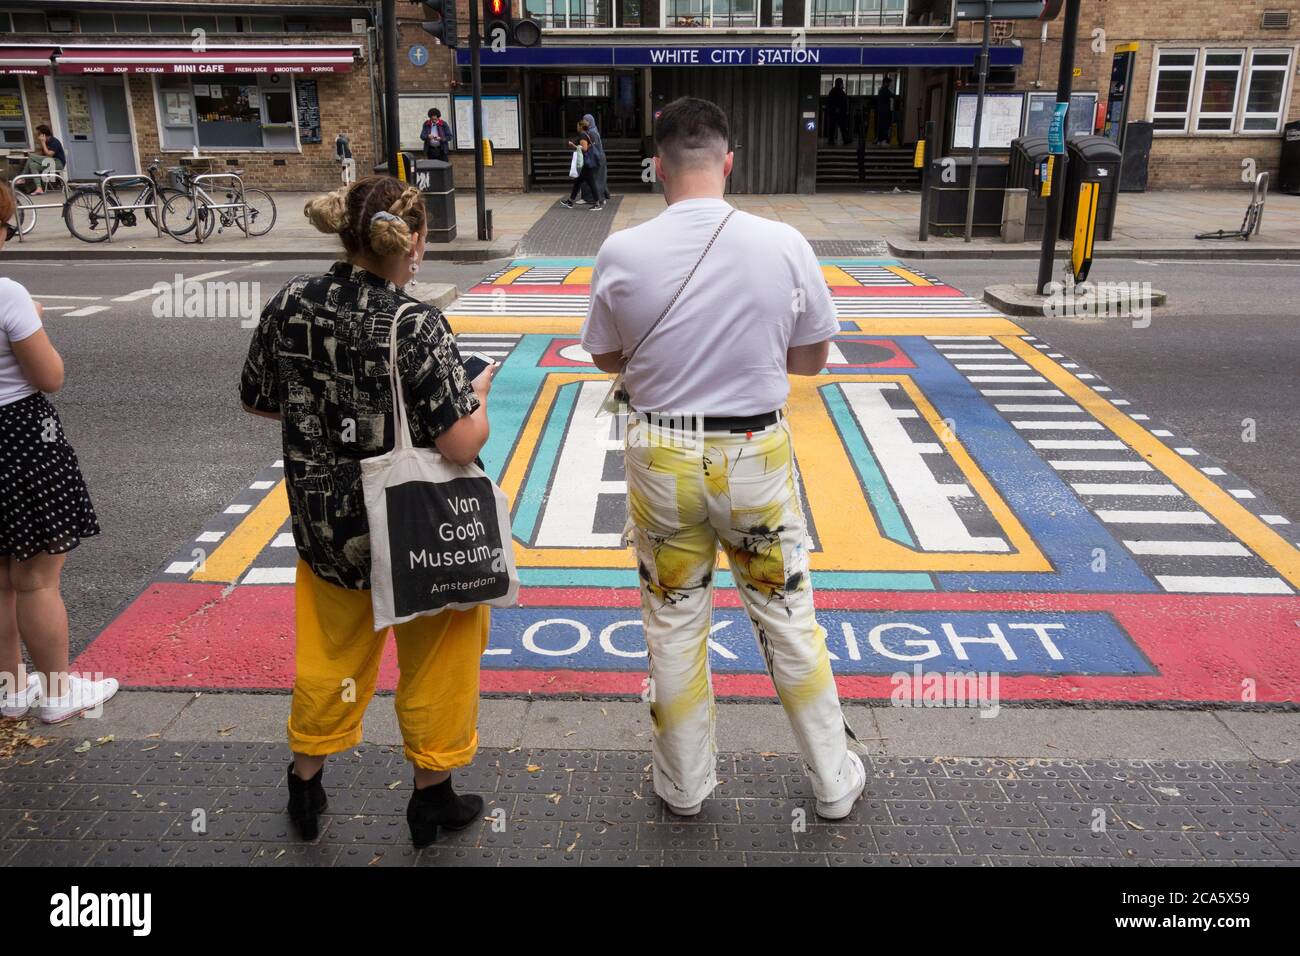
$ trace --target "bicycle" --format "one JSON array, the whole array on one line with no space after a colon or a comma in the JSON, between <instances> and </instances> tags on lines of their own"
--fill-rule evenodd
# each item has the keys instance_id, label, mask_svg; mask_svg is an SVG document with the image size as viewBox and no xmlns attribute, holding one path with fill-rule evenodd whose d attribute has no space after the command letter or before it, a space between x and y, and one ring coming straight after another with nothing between
<instances>
[{"instance_id":1,"label":"bicycle","mask_svg":"<svg viewBox=\"0 0 1300 956\"><path fill-rule=\"evenodd\" d=\"M173 196L165 205L163 212L163 229L179 240L185 242L204 242L216 231L235 226L249 236L262 236L270 231L277 219L277 209L271 196L262 189L243 187L242 170L236 169L228 172L196 175L187 171L180 173L186 188L180 200ZM228 179L224 202L220 202L204 187Z\"/></svg>"},{"instance_id":2,"label":"bicycle","mask_svg":"<svg viewBox=\"0 0 1300 956\"><path fill-rule=\"evenodd\" d=\"M63 205L63 218L71 234L83 242L94 243L109 240L120 226L134 227L139 222L135 212L142 208L151 224L158 230L163 229L161 218L154 210L184 197L184 192L160 184L158 174L162 159L155 159L144 174L116 176L112 168L94 171L97 183L83 185L72 191ZM132 202L121 203L116 187L139 188Z\"/></svg>"}]
</instances>

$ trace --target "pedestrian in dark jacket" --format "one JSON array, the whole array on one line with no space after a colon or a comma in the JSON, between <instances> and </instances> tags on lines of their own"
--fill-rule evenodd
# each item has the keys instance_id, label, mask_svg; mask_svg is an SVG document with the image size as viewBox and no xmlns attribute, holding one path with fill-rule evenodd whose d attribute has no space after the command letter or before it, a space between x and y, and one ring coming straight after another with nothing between
<instances>
[{"instance_id":1,"label":"pedestrian in dark jacket","mask_svg":"<svg viewBox=\"0 0 1300 956\"><path fill-rule=\"evenodd\" d=\"M606 201L610 198L607 182L608 170L607 155L603 147L603 142L593 114L585 114L583 118L588 124L587 133L592 142L592 150L596 155L590 185L584 189L584 195L592 205L592 211L603 209Z\"/></svg>"}]
</instances>

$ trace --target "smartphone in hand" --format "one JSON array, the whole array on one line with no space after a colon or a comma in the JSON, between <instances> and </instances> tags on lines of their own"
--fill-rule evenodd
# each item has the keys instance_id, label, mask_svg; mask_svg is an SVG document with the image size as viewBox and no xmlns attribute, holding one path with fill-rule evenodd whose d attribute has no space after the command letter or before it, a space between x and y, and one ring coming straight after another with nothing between
<instances>
[{"instance_id":1,"label":"smartphone in hand","mask_svg":"<svg viewBox=\"0 0 1300 956\"><path fill-rule=\"evenodd\" d=\"M468 380L472 382L489 366L497 364L495 360L481 352L473 352L461 360Z\"/></svg>"}]
</instances>

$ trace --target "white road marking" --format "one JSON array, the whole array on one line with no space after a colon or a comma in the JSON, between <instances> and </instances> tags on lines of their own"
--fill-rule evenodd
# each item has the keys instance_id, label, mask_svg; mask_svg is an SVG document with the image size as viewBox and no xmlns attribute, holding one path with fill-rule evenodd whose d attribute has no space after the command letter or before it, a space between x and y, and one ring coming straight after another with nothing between
<instances>
[{"instance_id":1,"label":"white road marking","mask_svg":"<svg viewBox=\"0 0 1300 956\"><path fill-rule=\"evenodd\" d=\"M1234 498L1241 499L1253 499L1256 497L1254 493L1246 489L1229 489L1230 493Z\"/></svg>"},{"instance_id":2,"label":"white road marking","mask_svg":"<svg viewBox=\"0 0 1300 956\"><path fill-rule=\"evenodd\" d=\"M1068 461L1064 460L1051 460L1048 464L1060 471L1151 471L1152 467L1144 461L1115 461L1093 460Z\"/></svg>"},{"instance_id":3,"label":"white road marking","mask_svg":"<svg viewBox=\"0 0 1300 956\"><path fill-rule=\"evenodd\" d=\"M1038 412L1082 414L1084 410L1076 405L1058 404L1007 404L999 403L994 406L998 411L1013 413L1034 413Z\"/></svg>"},{"instance_id":4,"label":"white road marking","mask_svg":"<svg viewBox=\"0 0 1300 956\"><path fill-rule=\"evenodd\" d=\"M988 375L971 375L967 378L972 382L1001 383L1019 383L1042 382L1046 381L1043 377L1039 376Z\"/></svg>"},{"instance_id":5,"label":"white road marking","mask_svg":"<svg viewBox=\"0 0 1300 956\"><path fill-rule=\"evenodd\" d=\"M170 563L163 573L170 574L189 574L195 567L198 562L192 561L181 561Z\"/></svg>"},{"instance_id":6,"label":"white road marking","mask_svg":"<svg viewBox=\"0 0 1300 956\"><path fill-rule=\"evenodd\" d=\"M1026 420L1014 420L1010 423L1018 429L1027 430L1060 430L1089 431L1104 430L1100 422L1092 421L1060 421L1044 420L1040 421Z\"/></svg>"},{"instance_id":7,"label":"white road marking","mask_svg":"<svg viewBox=\"0 0 1300 956\"><path fill-rule=\"evenodd\" d=\"M85 317L109 310L110 306L100 306L90 306L78 309L67 313L66 317Z\"/></svg>"},{"instance_id":8,"label":"white road marking","mask_svg":"<svg viewBox=\"0 0 1300 956\"><path fill-rule=\"evenodd\" d=\"M1030 440L1031 446L1037 449L1050 450L1092 449L1109 450L1123 450L1128 447L1120 440L1091 439L1061 440Z\"/></svg>"},{"instance_id":9,"label":"white road marking","mask_svg":"<svg viewBox=\"0 0 1300 956\"><path fill-rule=\"evenodd\" d=\"M1266 594L1292 594L1291 588L1279 578L1261 577L1199 576L1155 575L1156 579L1167 591L1183 593Z\"/></svg>"},{"instance_id":10,"label":"white road marking","mask_svg":"<svg viewBox=\"0 0 1300 956\"><path fill-rule=\"evenodd\" d=\"M1099 510L1095 513L1102 521L1109 523L1167 524L1191 524L1203 525L1215 523L1210 516L1200 511L1145 511Z\"/></svg>"},{"instance_id":11,"label":"white road marking","mask_svg":"<svg viewBox=\"0 0 1300 956\"><path fill-rule=\"evenodd\" d=\"M580 384L573 413L556 461L554 475L536 533L537 547L618 547L622 534L613 532L594 532L592 528L600 493L626 495L626 481L598 479L603 472L606 453L610 449L609 420L595 417L609 387L604 381L591 381Z\"/></svg>"},{"instance_id":12,"label":"white road marking","mask_svg":"<svg viewBox=\"0 0 1300 956\"><path fill-rule=\"evenodd\" d=\"M1226 474L1225 470L1219 467L1202 467L1200 470L1205 474L1215 476L1223 476Z\"/></svg>"},{"instance_id":13,"label":"white road marking","mask_svg":"<svg viewBox=\"0 0 1300 956\"><path fill-rule=\"evenodd\" d=\"M927 551L1004 552L1009 550L1008 542L999 537L978 537L971 535L952 503L951 498L968 496L972 493L966 484L943 484L937 480L881 390L868 383L844 383L840 386L899 504L911 524L919 546Z\"/></svg>"},{"instance_id":14,"label":"white road marking","mask_svg":"<svg viewBox=\"0 0 1300 956\"><path fill-rule=\"evenodd\" d=\"M1260 519L1271 525L1285 525L1290 523L1288 519L1280 515L1268 515L1260 515Z\"/></svg>"},{"instance_id":15,"label":"white road marking","mask_svg":"<svg viewBox=\"0 0 1300 956\"><path fill-rule=\"evenodd\" d=\"M1063 396L1062 391L1055 389L1005 389L983 388L979 390L981 394L991 397L1006 396L1004 397L1019 396L1048 397Z\"/></svg>"},{"instance_id":16,"label":"white road marking","mask_svg":"<svg viewBox=\"0 0 1300 956\"><path fill-rule=\"evenodd\" d=\"M282 567L258 568L254 567L248 570L240 584L296 584L296 567Z\"/></svg>"},{"instance_id":17,"label":"white road marking","mask_svg":"<svg viewBox=\"0 0 1300 956\"><path fill-rule=\"evenodd\" d=\"M225 536L226 532L222 531L206 531L201 533L197 536L196 541L206 543L215 542L219 541Z\"/></svg>"},{"instance_id":18,"label":"white road marking","mask_svg":"<svg viewBox=\"0 0 1300 956\"><path fill-rule=\"evenodd\" d=\"M242 504L233 504L224 509L224 513L229 514L244 514L251 510L252 505Z\"/></svg>"},{"instance_id":19,"label":"white road marking","mask_svg":"<svg viewBox=\"0 0 1300 956\"><path fill-rule=\"evenodd\" d=\"M1122 543L1133 553L1139 555L1166 556L1249 556L1251 552L1238 542L1179 541L1175 540L1126 540Z\"/></svg>"},{"instance_id":20,"label":"white road marking","mask_svg":"<svg viewBox=\"0 0 1300 956\"><path fill-rule=\"evenodd\" d=\"M1132 483L1073 483L1072 488L1079 494L1103 496L1108 495L1161 496L1183 497L1183 492L1173 485L1166 483L1152 483L1148 484Z\"/></svg>"},{"instance_id":21,"label":"white road marking","mask_svg":"<svg viewBox=\"0 0 1300 956\"><path fill-rule=\"evenodd\" d=\"M278 533L271 543L271 547L284 548L295 547L295 542L292 533Z\"/></svg>"}]
</instances>

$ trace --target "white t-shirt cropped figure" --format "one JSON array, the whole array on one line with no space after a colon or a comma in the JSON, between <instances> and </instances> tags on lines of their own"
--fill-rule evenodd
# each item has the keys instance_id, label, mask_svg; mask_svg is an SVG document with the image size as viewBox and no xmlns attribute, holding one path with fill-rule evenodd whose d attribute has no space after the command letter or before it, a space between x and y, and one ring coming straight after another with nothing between
<instances>
[{"instance_id":1,"label":"white t-shirt cropped figure","mask_svg":"<svg viewBox=\"0 0 1300 956\"><path fill-rule=\"evenodd\" d=\"M0 278L0 405L6 405L34 394L38 391L27 378L12 348L12 343L23 341L42 329L42 323L31 297L23 286L8 278Z\"/></svg>"},{"instance_id":2,"label":"white t-shirt cropped figure","mask_svg":"<svg viewBox=\"0 0 1300 956\"><path fill-rule=\"evenodd\" d=\"M812 248L801 234L790 226L737 210L672 310L639 349L625 376L634 409L674 415L749 416L781 409L788 396L787 349L829 341L839 330L831 296ZM657 319L731 206L722 198L692 198L673 203L655 219L611 235L601 247L594 268L590 310L583 330L582 345L590 354L629 352Z\"/></svg>"},{"instance_id":3,"label":"white t-shirt cropped figure","mask_svg":"<svg viewBox=\"0 0 1300 956\"><path fill-rule=\"evenodd\" d=\"M647 653L655 792L675 814L697 815L717 784L709 639L718 549L725 551L732 579L808 768L818 814L831 820L847 817L867 782L863 763L847 746L852 733L844 719L826 647L826 633L816 620L808 539L790 424L783 414L791 391L789 375L816 376L823 371L838 325L831 297L811 246L794 228L731 209L723 197L732 162L726 115L713 103L687 97L668 104L657 117L655 170L669 207L653 220L610 236L597 255L582 342L598 369L624 372L630 407L624 451L629 522L633 538Z\"/></svg>"}]
</instances>

